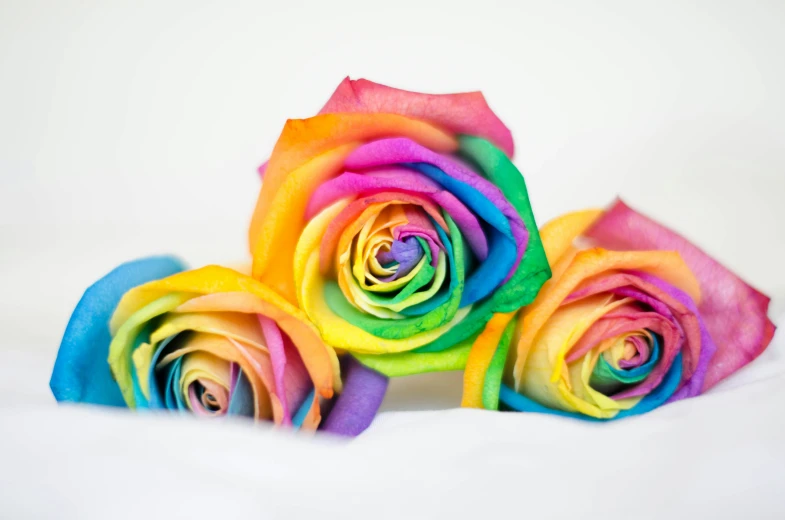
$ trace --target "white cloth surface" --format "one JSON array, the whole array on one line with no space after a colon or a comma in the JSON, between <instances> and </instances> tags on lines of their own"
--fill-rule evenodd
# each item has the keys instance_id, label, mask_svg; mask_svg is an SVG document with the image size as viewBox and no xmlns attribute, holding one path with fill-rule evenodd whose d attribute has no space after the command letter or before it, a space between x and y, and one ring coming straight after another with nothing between
<instances>
[{"instance_id":1,"label":"white cloth surface","mask_svg":"<svg viewBox=\"0 0 785 520\"><path fill-rule=\"evenodd\" d=\"M246 226L260 185L253 169L267 157L286 118L313 115L345 74L430 93L482 89L517 141L516 162L524 173L539 223L566 211L609 203L618 193L632 206L674 227L772 298L772 314L785 326L785 156L783 152L785 8L781 2L599 2L366 0L217 2L185 0L91 2L27 0L0 3L0 179L0 518L8 518L568 518L785 518L785 338L781 332L762 357L708 394L617 423L591 424L547 416L459 410L460 373L418 376L394 380L377 421L363 437L348 443L284 433L242 423L219 423L78 407L56 407L47 385L59 341L71 310L90 283L124 260L157 253L175 252L194 265L245 259Z\"/></svg>"},{"instance_id":2,"label":"white cloth surface","mask_svg":"<svg viewBox=\"0 0 785 520\"><path fill-rule=\"evenodd\" d=\"M321 436L291 434L244 422L218 422L162 415L141 415L88 407L4 403L0 428L0 509L4 518L44 517L51 518L498 518L520 515L531 518L651 518L780 519L785 511L783 491L785 460L785 335L779 334L771 348L759 359L707 395L667 405L648 414L611 423L597 424L550 416L457 409L436 411L384 412L364 435L348 443ZM38 368L6 355L2 359L3 396L19 396L13 373L31 374ZM26 388L31 393L42 393L39 388Z\"/></svg>"}]
</instances>

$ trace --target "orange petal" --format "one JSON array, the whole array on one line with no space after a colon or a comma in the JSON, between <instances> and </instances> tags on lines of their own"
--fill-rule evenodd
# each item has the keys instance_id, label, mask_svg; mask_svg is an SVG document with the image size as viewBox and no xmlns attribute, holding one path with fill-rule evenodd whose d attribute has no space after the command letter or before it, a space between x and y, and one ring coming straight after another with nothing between
<instances>
[{"instance_id":1,"label":"orange petal","mask_svg":"<svg viewBox=\"0 0 785 520\"><path fill-rule=\"evenodd\" d=\"M585 210L569 213L547 222L540 230L540 236L550 265L554 266L570 248L575 240L599 218L603 214L603 210Z\"/></svg>"},{"instance_id":2,"label":"orange petal","mask_svg":"<svg viewBox=\"0 0 785 520\"><path fill-rule=\"evenodd\" d=\"M483 408L483 402L482 398L485 378L487 372L505 329L514 316L516 312L495 314L486 325L483 331L476 339L471 349L464 372L463 395L461 406L471 408Z\"/></svg>"}]
</instances>

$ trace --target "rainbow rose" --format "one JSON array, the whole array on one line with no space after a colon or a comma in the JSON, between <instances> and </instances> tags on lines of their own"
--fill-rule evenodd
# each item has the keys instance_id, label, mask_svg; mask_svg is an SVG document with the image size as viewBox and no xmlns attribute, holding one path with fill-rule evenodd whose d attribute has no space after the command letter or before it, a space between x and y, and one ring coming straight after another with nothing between
<instances>
[{"instance_id":1,"label":"rainbow rose","mask_svg":"<svg viewBox=\"0 0 785 520\"><path fill-rule=\"evenodd\" d=\"M355 436L369 425L386 390L387 378L357 364L345 364L343 382L336 353L324 344L304 314L262 283L227 267L209 266L187 272L180 261L171 257L153 257L123 264L90 287L73 312L59 350L50 385L57 400L148 409L173 410L211 417L244 416L285 426L314 430L321 425L324 430ZM322 422L322 405L332 410ZM343 393L336 399L330 399L343 388Z\"/></svg>"},{"instance_id":2,"label":"rainbow rose","mask_svg":"<svg viewBox=\"0 0 785 520\"><path fill-rule=\"evenodd\" d=\"M613 419L647 412L665 403L702 394L758 356L768 345L776 328L767 317L768 299L682 237L619 202L606 211L586 211L567 214L543 226L541 236L554 273L532 304L517 313L497 314L476 341L466 367L464 383L464 406L497 409L500 403L511 410L545 412L582 418Z\"/></svg>"},{"instance_id":3,"label":"rainbow rose","mask_svg":"<svg viewBox=\"0 0 785 520\"><path fill-rule=\"evenodd\" d=\"M320 113L312 118L287 122L268 162L261 168L263 183L250 228L253 275L305 311L328 345L351 353L367 365L388 375L463 368L474 338L494 313L513 311L532 301L551 272L539 237L523 177L510 160L514 145L509 131L488 106L481 93L434 95L407 92L363 80L342 82Z\"/></svg>"}]
</instances>

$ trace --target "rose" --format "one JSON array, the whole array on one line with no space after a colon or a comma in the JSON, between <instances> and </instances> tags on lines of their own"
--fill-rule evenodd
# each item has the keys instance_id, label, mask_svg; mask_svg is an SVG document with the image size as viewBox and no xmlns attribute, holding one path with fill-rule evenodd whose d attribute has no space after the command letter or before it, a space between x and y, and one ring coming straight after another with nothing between
<instances>
[{"instance_id":1,"label":"rose","mask_svg":"<svg viewBox=\"0 0 785 520\"><path fill-rule=\"evenodd\" d=\"M677 234L618 202L607 211L582 211L562 216L542 227L541 236L554 273L533 303L516 314L497 314L475 343L465 371L464 404L468 406L496 409L500 401L512 410L544 412L607 420L647 412L664 403L702 394L759 355L770 342L775 328L766 315L769 299Z\"/></svg>"},{"instance_id":2,"label":"rose","mask_svg":"<svg viewBox=\"0 0 785 520\"><path fill-rule=\"evenodd\" d=\"M530 206L524 180L510 160L513 148L510 132L489 108L481 93L432 95L403 91L365 81L345 79L316 118L288 121L268 162L261 169L264 180L250 228L253 276L274 288L305 311L328 345L350 352L367 365L389 375L462 368L474 337L495 312L513 311L532 300L550 272Z\"/></svg>"},{"instance_id":3,"label":"rose","mask_svg":"<svg viewBox=\"0 0 785 520\"><path fill-rule=\"evenodd\" d=\"M154 409L180 410L213 417L236 415L274 422L279 425L316 429L321 421L320 401L341 390L340 370L335 352L324 344L303 313L260 282L231 269L214 265L187 272L181 262L171 257L152 257L121 265L87 290L69 321L53 371L51 387L57 400ZM368 426L379 406L387 384L386 378L370 370L349 364L344 366L344 389L322 427L331 432L355 435Z\"/></svg>"}]
</instances>

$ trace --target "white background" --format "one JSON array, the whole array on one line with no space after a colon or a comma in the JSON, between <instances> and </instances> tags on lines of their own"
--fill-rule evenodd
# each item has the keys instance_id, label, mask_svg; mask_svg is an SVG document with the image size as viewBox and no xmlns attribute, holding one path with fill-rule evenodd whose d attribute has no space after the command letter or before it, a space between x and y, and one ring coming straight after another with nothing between
<instances>
[{"instance_id":1,"label":"white background","mask_svg":"<svg viewBox=\"0 0 785 520\"><path fill-rule=\"evenodd\" d=\"M219 515L354 517L625 517L785 518L785 382L782 348L771 352L711 395L660 409L646 417L597 426L553 418L467 411L399 412L457 405L461 375L422 376L395 381L376 425L351 445L338 445L237 425L218 425L55 407L46 383L69 313L87 285L122 261L154 253L175 252L194 265L245 260L245 231L260 184L254 170L268 155L286 118L313 116L346 74L427 93L481 89L514 134L517 164L524 173L540 223L570 209L606 205L619 193L629 204L679 230L773 298L772 317L785 313L785 5L781 2L721 2L366 1L261 2L0 0L0 393L0 517L95 517Z\"/></svg>"}]
</instances>

